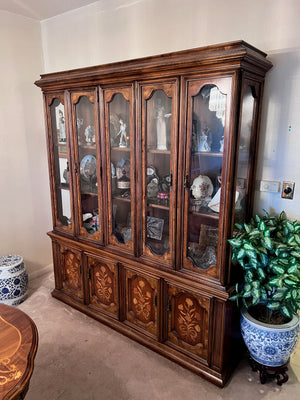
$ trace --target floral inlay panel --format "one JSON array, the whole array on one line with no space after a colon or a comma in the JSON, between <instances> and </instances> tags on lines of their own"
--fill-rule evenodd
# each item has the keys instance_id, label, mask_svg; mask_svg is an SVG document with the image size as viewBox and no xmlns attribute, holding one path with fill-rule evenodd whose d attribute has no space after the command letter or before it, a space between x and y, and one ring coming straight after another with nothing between
<instances>
[{"instance_id":1,"label":"floral inlay panel","mask_svg":"<svg viewBox=\"0 0 300 400\"><path fill-rule=\"evenodd\" d=\"M113 284L114 280L113 274L108 267L103 264L96 264L93 269L93 288L94 294L100 302L108 306L114 302L114 288Z\"/></svg>"},{"instance_id":2,"label":"floral inlay panel","mask_svg":"<svg viewBox=\"0 0 300 400\"><path fill-rule=\"evenodd\" d=\"M200 306L196 299L191 296L187 294L181 294L175 301L175 330L180 338L180 339L193 346L203 343L203 331L202 327L203 321L203 310Z\"/></svg>"},{"instance_id":3,"label":"floral inlay panel","mask_svg":"<svg viewBox=\"0 0 300 400\"><path fill-rule=\"evenodd\" d=\"M154 295L154 291L147 280L141 277L135 277L131 282L132 305L132 310L135 315L137 319L146 324L154 321L154 314L155 316L153 303Z\"/></svg>"},{"instance_id":4,"label":"floral inlay panel","mask_svg":"<svg viewBox=\"0 0 300 400\"><path fill-rule=\"evenodd\" d=\"M74 253L70 251L66 251L64 254L65 274L65 279L70 287L75 290L80 290L81 288L80 266L80 260Z\"/></svg>"}]
</instances>

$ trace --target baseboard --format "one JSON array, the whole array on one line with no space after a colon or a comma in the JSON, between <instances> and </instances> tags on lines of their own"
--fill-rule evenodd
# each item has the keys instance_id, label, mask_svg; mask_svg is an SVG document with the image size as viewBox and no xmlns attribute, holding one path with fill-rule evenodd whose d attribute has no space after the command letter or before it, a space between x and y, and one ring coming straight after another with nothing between
<instances>
[{"instance_id":1,"label":"baseboard","mask_svg":"<svg viewBox=\"0 0 300 400\"><path fill-rule=\"evenodd\" d=\"M53 265L52 263L40 269L36 270L32 272L28 272L29 280L35 279L49 272L53 271Z\"/></svg>"}]
</instances>

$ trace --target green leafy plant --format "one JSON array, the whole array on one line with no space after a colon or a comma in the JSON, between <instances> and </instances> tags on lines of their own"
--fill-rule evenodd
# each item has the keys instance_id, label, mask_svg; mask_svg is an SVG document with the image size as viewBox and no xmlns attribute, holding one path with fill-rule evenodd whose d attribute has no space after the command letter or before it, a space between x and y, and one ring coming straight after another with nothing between
<instances>
[{"instance_id":1,"label":"green leafy plant","mask_svg":"<svg viewBox=\"0 0 300 400\"><path fill-rule=\"evenodd\" d=\"M267 309L271 324L272 322L272 313L279 312L289 319L300 309L300 222L288 220L284 211L278 216L270 216L266 211L264 216L255 215L248 224L235 223L236 233L233 239L229 240L232 250L232 260L241 265L243 272L243 281L236 284L235 293L230 299L237 301L239 306L250 307L262 305Z\"/></svg>"}]
</instances>

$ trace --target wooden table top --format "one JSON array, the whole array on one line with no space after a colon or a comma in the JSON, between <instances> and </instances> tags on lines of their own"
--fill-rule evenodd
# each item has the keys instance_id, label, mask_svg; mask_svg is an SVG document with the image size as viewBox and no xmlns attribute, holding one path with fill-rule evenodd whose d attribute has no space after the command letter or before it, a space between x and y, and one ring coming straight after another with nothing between
<instances>
[{"instance_id":1,"label":"wooden table top","mask_svg":"<svg viewBox=\"0 0 300 400\"><path fill-rule=\"evenodd\" d=\"M23 399L28 389L30 380L34 366L34 358L37 350L38 342L38 334L36 326L29 316L17 308L9 306L0 303L0 400L4 400Z\"/></svg>"}]
</instances>

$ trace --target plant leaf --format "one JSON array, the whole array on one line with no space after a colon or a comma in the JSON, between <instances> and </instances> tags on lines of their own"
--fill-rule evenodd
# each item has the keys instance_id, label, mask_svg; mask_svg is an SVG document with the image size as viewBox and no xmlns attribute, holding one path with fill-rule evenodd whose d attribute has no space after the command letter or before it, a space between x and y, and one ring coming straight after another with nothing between
<instances>
[{"instance_id":1,"label":"plant leaf","mask_svg":"<svg viewBox=\"0 0 300 400\"><path fill-rule=\"evenodd\" d=\"M294 281L288 278L285 278L284 281L284 283L288 286L292 287L297 286L297 282Z\"/></svg>"},{"instance_id":2,"label":"plant leaf","mask_svg":"<svg viewBox=\"0 0 300 400\"><path fill-rule=\"evenodd\" d=\"M283 305L280 309L281 313L288 318L292 318L292 311L291 313L290 308L285 305Z\"/></svg>"},{"instance_id":3,"label":"plant leaf","mask_svg":"<svg viewBox=\"0 0 300 400\"><path fill-rule=\"evenodd\" d=\"M256 214L254 218L256 223L259 224L261 220L261 217L260 216Z\"/></svg>"},{"instance_id":4,"label":"plant leaf","mask_svg":"<svg viewBox=\"0 0 300 400\"><path fill-rule=\"evenodd\" d=\"M263 281L266 277L266 274L263 268L258 268L257 271L259 276Z\"/></svg>"},{"instance_id":5,"label":"plant leaf","mask_svg":"<svg viewBox=\"0 0 300 400\"><path fill-rule=\"evenodd\" d=\"M285 273L285 268L281 267L283 266L275 265L276 266L272 267L272 269L276 274L281 275Z\"/></svg>"},{"instance_id":6,"label":"plant leaf","mask_svg":"<svg viewBox=\"0 0 300 400\"><path fill-rule=\"evenodd\" d=\"M282 287L282 278L274 278L270 280L269 279L268 285L271 287Z\"/></svg>"},{"instance_id":7,"label":"plant leaf","mask_svg":"<svg viewBox=\"0 0 300 400\"><path fill-rule=\"evenodd\" d=\"M261 241L263 246L267 248L268 250L272 250L273 246L273 244L271 238L267 237L264 237Z\"/></svg>"},{"instance_id":8,"label":"plant leaf","mask_svg":"<svg viewBox=\"0 0 300 400\"><path fill-rule=\"evenodd\" d=\"M243 243L243 241L238 239L232 239L228 240L228 241L232 247L237 248L241 247L241 246Z\"/></svg>"},{"instance_id":9,"label":"plant leaf","mask_svg":"<svg viewBox=\"0 0 300 400\"><path fill-rule=\"evenodd\" d=\"M272 296L272 300L283 300L285 297L285 292L283 291L277 290Z\"/></svg>"},{"instance_id":10,"label":"plant leaf","mask_svg":"<svg viewBox=\"0 0 300 400\"><path fill-rule=\"evenodd\" d=\"M286 219L286 215L284 211L283 210L280 214L279 219L282 221Z\"/></svg>"},{"instance_id":11,"label":"plant leaf","mask_svg":"<svg viewBox=\"0 0 300 400\"><path fill-rule=\"evenodd\" d=\"M243 230L244 226L244 224L240 223L235 223L234 226L236 229L240 231Z\"/></svg>"},{"instance_id":12,"label":"plant leaf","mask_svg":"<svg viewBox=\"0 0 300 400\"><path fill-rule=\"evenodd\" d=\"M294 264L290 266L287 271L288 274L292 274L296 272L297 272L298 268L298 265L296 264Z\"/></svg>"},{"instance_id":13,"label":"plant leaf","mask_svg":"<svg viewBox=\"0 0 300 400\"><path fill-rule=\"evenodd\" d=\"M286 222L286 226L290 232L294 232L295 229L293 223L287 220Z\"/></svg>"},{"instance_id":14,"label":"plant leaf","mask_svg":"<svg viewBox=\"0 0 300 400\"><path fill-rule=\"evenodd\" d=\"M267 307L272 310L276 310L280 309L281 305L281 303L277 301L271 301L271 302L267 304Z\"/></svg>"},{"instance_id":15,"label":"plant leaf","mask_svg":"<svg viewBox=\"0 0 300 400\"><path fill-rule=\"evenodd\" d=\"M266 231L267 227L264 221L262 220L261 220L258 226L258 229L263 232Z\"/></svg>"}]
</instances>

